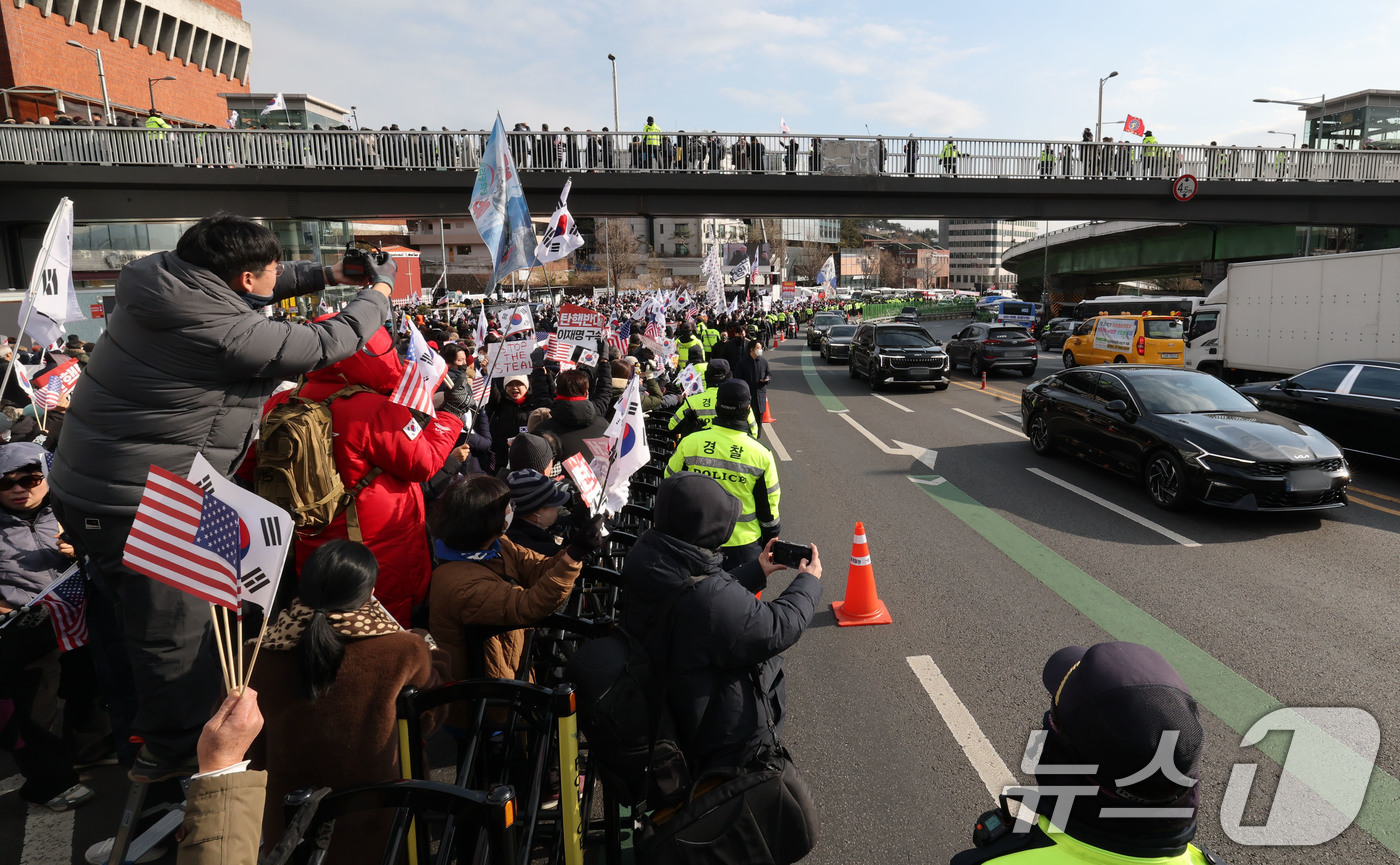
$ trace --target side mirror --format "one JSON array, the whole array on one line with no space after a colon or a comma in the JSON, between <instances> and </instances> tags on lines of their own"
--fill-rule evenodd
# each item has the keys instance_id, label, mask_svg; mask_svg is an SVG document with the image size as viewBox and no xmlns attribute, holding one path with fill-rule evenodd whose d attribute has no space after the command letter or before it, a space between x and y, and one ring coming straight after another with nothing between
<instances>
[{"instance_id":1,"label":"side mirror","mask_svg":"<svg viewBox=\"0 0 1400 865\"><path fill-rule=\"evenodd\" d=\"M1246 395L1246 399L1257 407L1260 403L1257 397L1250 395Z\"/></svg>"},{"instance_id":2,"label":"side mirror","mask_svg":"<svg viewBox=\"0 0 1400 865\"><path fill-rule=\"evenodd\" d=\"M1126 402L1122 400L1112 400L1105 405L1105 410L1111 412L1121 414L1125 413L1128 407Z\"/></svg>"},{"instance_id":3,"label":"side mirror","mask_svg":"<svg viewBox=\"0 0 1400 865\"><path fill-rule=\"evenodd\" d=\"M1283 379L1276 383L1275 387L1286 392L1288 392L1296 388L1295 383L1290 379Z\"/></svg>"}]
</instances>

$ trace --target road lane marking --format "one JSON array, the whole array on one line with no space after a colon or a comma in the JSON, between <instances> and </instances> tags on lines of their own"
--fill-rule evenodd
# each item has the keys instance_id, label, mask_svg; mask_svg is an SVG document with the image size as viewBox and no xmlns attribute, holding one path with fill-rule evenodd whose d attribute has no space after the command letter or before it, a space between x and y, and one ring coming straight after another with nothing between
<instances>
[{"instance_id":1,"label":"road lane marking","mask_svg":"<svg viewBox=\"0 0 1400 865\"><path fill-rule=\"evenodd\" d=\"M30 804L25 823L23 846L19 865L66 865L73 860L72 848L75 811L71 809L63 812L54 812L43 806Z\"/></svg>"},{"instance_id":2,"label":"road lane marking","mask_svg":"<svg viewBox=\"0 0 1400 865\"><path fill-rule=\"evenodd\" d=\"M939 486L947 481L941 477L926 478L911 476L907 476L907 479L917 484L932 486Z\"/></svg>"},{"instance_id":3,"label":"road lane marking","mask_svg":"<svg viewBox=\"0 0 1400 865\"><path fill-rule=\"evenodd\" d=\"M791 457L774 430L772 424L768 424L764 432L765 436L771 444L771 448L780 461L791 461Z\"/></svg>"},{"instance_id":4,"label":"road lane marking","mask_svg":"<svg viewBox=\"0 0 1400 865\"><path fill-rule=\"evenodd\" d=\"M1037 468L1028 467L1028 471L1042 478L1058 485L1171 540L1185 547L1201 547L1202 545L1163 526L1079 487Z\"/></svg>"},{"instance_id":5,"label":"road lane marking","mask_svg":"<svg viewBox=\"0 0 1400 865\"><path fill-rule=\"evenodd\" d=\"M1377 498L1391 502L1400 503L1400 498L1398 498L1372 491L1354 486L1348 486L1347 491L1362 494L1370 497Z\"/></svg>"},{"instance_id":6,"label":"road lane marking","mask_svg":"<svg viewBox=\"0 0 1400 865\"><path fill-rule=\"evenodd\" d=\"M827 411L838 412L846 411L846 407L833 394L825 382L821 380L812 361L810 351L802 350L801 355L802 372L813 394Z\"/></svg>"},{"instance_id":7,"label":"road lane marking","mask_svg":"<svg viewBox=\"0 0 1400 865\"><path fill-rule=\"evenodd\" d=\"M989 385L984 389L978 384L974 384L961 381L955 379L950 382L961 387L994 396L996 398L1002 398L1020 402L1020 395L1014 395L1009 392L1000 390L997 388Z\"/></svg>"},{"instance_id":8,"label":"road lane marking","mask_svg":"<svg viewBox=\"0 0 1400 865\"><path fill-rule=\"evenodd\" d=\"M935 485L920 484L921 490L1113 638L1147 645L1162 654L1182 676L1198 703L1242 736L1262 717L1285 707L1280 701L1043 544L1005 518L975 500L950 483ZM1346 779L1368 774L1371 783L1355 823L1394 854L1400 855L1400 780L1386 771L1357 757L1354 761L1343 758L1331 767L1337 777L1317 787L1345 788ZM1292 737L1267 736L1254 746L1281 767L1285 761ZM1308 735L1329 739L1329 753L1346 754L1350 749L1303 717L1294 715L1289 723L1309 728ZM1313 789L1326 800L1326 789Z\"/></svg>"},{"instance_id":9,"label":"road lane marking","mask_svg":"<svg viewBox=\"0 0 1400 865\"><path fill-rule=\"evenodd\" d=\"M977 722L930 656L908 656L906 660L991 796L994 803L998 802L1005 787L1018 785L1018 781L981 729Z\"/></svg>"},{"instance_id":10,"label":"road lane marking","mask_svg":"<svg viewBox=\"0 0 1400 865\"><path fill-rule=\"evenodd\" d=\"M915 413L913 409L908 408L882 395L875 393L870 394L878 399L895 407L906 413Z\"/></svg>"},{"instance_id":11,"label":"road lane marking","mask_svg":"<svg viewBox=\"0 0 1400 865\"><path fill-rule=\"evenodd\" d=\"M1349 487L1348 491L1350 503L1356 504L1393 515L1400 516L1400 510L1396 510L1368 502L1363 499L1357 497Z\"/></svg>"},{"instance_id":12,"label":"road lane marking","mask_svg":"<svg viewBox=\"0 0 1400 865\"><path fill-rule=\"evenodd\" d=\"M908 452L901 448L891 448L857 421L849 413L843 413L838 415L886 454L893 455L907 455Z\"/></svg>"},{"instance_id":13,"label":"road lane marking","mask_svg":"<svg viewBox=\"0 0 1400 865\"><path fill-rule=\"evenodd\" d=\"M1015 422L1019 425L1022 419L1019 412L1011 412L1003 411L997 413Z\"/></svg>"},{"instance_id":14,"label":"road lane marking","mask_svg":"<svg viewBox=\"0 0 1400 865\"><path fill-rule=\"evenodd\" d=\"M1027 439L1027 436L1017 429L1012 428L998 422L980 416L962 409L954 407L952 410L973 419L997 428L1023 439Z\"/></svg>"},{"instance_id":15,"label":"road lane marking","mask_svg":"<svg viewBox=\"0 0 1400 865\"><path fill-rule=\"evenodd\" d=\"M937 451L924 448L904 442L894 440L894 444L898 447L902 448L904 452L914 457L925 465L931 470L936 470Z\"/></svg>"}]
</instances>

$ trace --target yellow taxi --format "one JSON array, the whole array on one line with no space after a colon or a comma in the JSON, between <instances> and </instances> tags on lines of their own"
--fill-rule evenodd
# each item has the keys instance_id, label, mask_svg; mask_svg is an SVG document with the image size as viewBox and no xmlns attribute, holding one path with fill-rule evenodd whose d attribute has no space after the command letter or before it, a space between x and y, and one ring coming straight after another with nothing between
<instances>
[{"instance_id":1,"label":"yellow taxi","mask_svg":"<svg viewBox=\"0 0 1400 865\"><path fill-rule=\"evenodd\" d=\"M1129 363L1184 366L1184 327L1182 318L1157 315L1105 315L1089 319L1079 324L1063 344L1064 367L1109 363Z\"/></svg>"}]
</instances>

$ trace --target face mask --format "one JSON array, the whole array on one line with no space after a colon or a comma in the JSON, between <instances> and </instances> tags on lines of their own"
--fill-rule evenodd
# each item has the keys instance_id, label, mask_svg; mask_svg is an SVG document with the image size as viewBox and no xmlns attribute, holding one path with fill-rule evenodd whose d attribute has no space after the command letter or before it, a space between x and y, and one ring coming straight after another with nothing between
<instances>
[{"instance_id":1,"label":"face mask","mask_svg":"<svg viewBox=\"0 0 1400 865\"><path fill-rule=\"evenodd\" d=\"M512 523L514 514L514 510L513 506L509 506L504 521L504 525L502 529L502 533L508 530Z\"/></svg>"},{"instance_id":2,"label":"face mask","mask_svg":"<svg viewBox=\"0 0 1400 865\"><path fill-rule=\"evenodd\" d=\"M275 299L272 295L262 296L249 293L244 293L242 296L244 301L251 310L261 310L274 303Z\"/></svg>"},{"instance_id":3,"label":"face mask","mask_svg":"<svg viewBox=\"0 0 1400 865\"><path fill-rule=\"evenodd\" d=\"M754 353L756 357L762 355L763 353L763 349L759 348L757 350L756 348Z\"/></svg>"}]
</instances>

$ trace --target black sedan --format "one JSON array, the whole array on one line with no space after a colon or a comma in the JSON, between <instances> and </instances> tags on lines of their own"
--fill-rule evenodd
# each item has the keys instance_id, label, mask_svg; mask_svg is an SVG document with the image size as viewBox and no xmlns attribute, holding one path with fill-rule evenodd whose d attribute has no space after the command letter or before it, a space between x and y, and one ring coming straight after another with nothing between
<instances>
[{"instance_id":1,"label":"black sedan","mask_svg":"<svg viewBox=\"0 0 1400 865\"><path fill-rule=\"evenodd\" d=\"M831 327L845 323L845 316L839 313L819 312L814 315L807 328L806 335L807 348L816 348L823 334Z\"/></svg>"},{"instance_id":2,"label":"black sedan","mask_svg":"<svg viewBox=\"0 0 1400 865\"><path fill-rule=\"evenodd\" d=\"M820 354L827 363L833 363L849 357L851 342L857 329L857 325L849 325L843 324L830 327L822 337L820 341Z\"/></svg>"},{"instance_id":3,"label":"black sedan","mask_svg":"<svg viewBox=\"0 0 1400 865\"><path fill-rule=\"evenodd\" d=\"M1194 500L1215 506L1247 510L1315 510L1345 506L1350 473L1339 447L1314 429L1263 410L1222 382L1202 372L1148 365L1115 365L1110 369L1072 369L1027 385L1021 396L1022 427L1036 453L1047 455L1063 450L1142 482L1154 504L1175 510Z\"/></svg>"},{"instance_id":4,"label":"black sedan","mask_svg":"<svg viewBox=\"0 0 1400 865\"><path fill-rule=\"evenodd\" d=\"M1062 349L1066 339L1073 331L1078 322L1071 318L1060 317L1051 319L1044 327L1039 334L1039 345L1042 350L1053 350L1058 351Z\"/></svg>"},{"instance_id":5,"label":"black sedan","mask_svg":"<svg viewBox=\"0 0 1400 865\"><path fill-rule=\"evenodd\" d=\"M1332 438L1348 451L1391 459L1400 459L1400 363L1366 360L1324 364L1281 381L1240 386L1237 390L1246 395L1263 408L1312 426Z\"/></svg>"}]
</instances>

